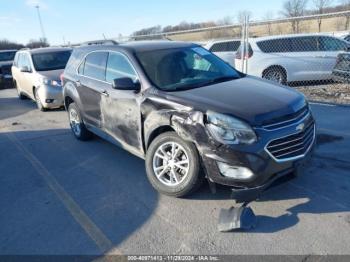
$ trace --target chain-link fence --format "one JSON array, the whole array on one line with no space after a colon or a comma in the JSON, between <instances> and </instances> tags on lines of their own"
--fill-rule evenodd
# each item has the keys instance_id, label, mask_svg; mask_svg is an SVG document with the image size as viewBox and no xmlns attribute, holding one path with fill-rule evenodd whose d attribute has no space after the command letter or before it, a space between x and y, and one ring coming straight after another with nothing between
<instances>
[{"instance_id":1,"label":"chain-link fence","mask_svg":"<svg viewBox=\"0 0 350 262\"><path fill-rule=\"evenodd\" d=\"M241 23L229 25L147 35L136 35L125 37L119 37L114 39L121 42L128 41L163 39L185 41L197 43L208 49L240 71L255 76L264 78L284 85L288 85L301 91L313 100L350 104L350 53L348 53L350 45L350 31L350 10L336 13L260 21L250 21L246 16Z\"/></svg>"}]
</instances>

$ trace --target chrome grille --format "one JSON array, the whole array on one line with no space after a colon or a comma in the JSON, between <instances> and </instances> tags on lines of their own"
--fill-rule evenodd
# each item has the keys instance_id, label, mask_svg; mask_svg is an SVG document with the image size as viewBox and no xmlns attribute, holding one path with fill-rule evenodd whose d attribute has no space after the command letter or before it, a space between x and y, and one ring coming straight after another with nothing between
<instances>
[{"instance_id":1,"label":"chrome grille","mask_svg":"<svg viewBox=\"0 0 350 262\"><path fill-rule=\"evenodd\" d=\"M272 157L273 156L276 160L280 160L282 161L287 159L300 157L306 154L313 142L315 138L315 126L314 121L304 128L304 130L298 133L281 138L272 141L267 145L266 149Z\"/></svg>"},{"instance_id":2,"label":"chrome grille","mask_svg":"<svg viewBox=\"0 0 350 262\"><path fill-rule=\"evenodd\" d=\"M268 122L263 123L263 125L262 127L267 130L273 130L281 128L284 128L285 126L293 124L300 121L304 118L308 116L310 113L308 107L305 107L296 112L288 115L283 116L283 117L271 120Z\"/></svg>"}]
</instances>

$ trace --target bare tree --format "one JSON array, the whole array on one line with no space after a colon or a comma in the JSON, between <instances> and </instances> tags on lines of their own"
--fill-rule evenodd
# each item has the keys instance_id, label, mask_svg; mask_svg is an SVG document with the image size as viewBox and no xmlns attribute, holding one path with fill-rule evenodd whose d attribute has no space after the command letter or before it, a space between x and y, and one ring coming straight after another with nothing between
<instances>
[{"instance_id":1,"label":"bare tree","mask_svg":"<svg viewBox=\"0 0 350 262\"><path fill-rule=\"evenodd\" d=\"M350 0L342 0L341 2L343 7L345 11L349 11L350 9ZM348 14L344 17L346 18L345 20L345 24L344 28L345 30L349 30L350 24L350 15Z\"/></svg>"},{"instance_id":2,"label":"bare tree","mask_svg":"<svg viewBox=\"0 0 350 262\"><path fill-rule=\"evenodd\" d=\"M309 0L288 0L284 2L282 14L286 17L291 18L300 17L298 16L303 16L305 13L307 2ZM295 33L299 33L300 31L300 21L296 19L292 19L291 22L292 32Z\"/></svg>"},{"instance_id":3,"label":"bare tree","mask_svg":"<svg viewBox=\"0 0 350 262\"><path fill-rule=\"evenodd\" d=\"M332 0L313 0L313 2L316 8L317 12L317 13L321 15L325 13L325 9L330 5ZM318 32L321 32L322 22L322 17L320 17L317 19L318 25Z\"/></svg>"},{"instance_id":4,"label":"bare tree","mask_svg":"<svg viewBox=\"0 0 350 262\"><path fill-rule=\"evenodd\" d=\"M24 45L14 42L10 41L6 39L1 39L0 42L0 50L13 49L20 49L24 47Z\"/></svg>"},{"instance_id":5,"label":"bare tree","mask_svg":"<svg viewBox=\"0 0 350 262\"><path fill-rule=\"evenodd\" d=\"M272 35L272 23L270 22L269 21L273 19L274 15L273 12L269 11L265 14L264 19L264 20L268 21L266 25L267 34L270 35Z\"/></svg>"}]
</instances>

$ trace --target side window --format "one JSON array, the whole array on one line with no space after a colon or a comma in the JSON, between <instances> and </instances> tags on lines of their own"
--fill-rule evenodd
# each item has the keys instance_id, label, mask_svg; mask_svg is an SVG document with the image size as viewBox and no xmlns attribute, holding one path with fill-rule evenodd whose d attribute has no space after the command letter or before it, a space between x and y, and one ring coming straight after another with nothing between
<instances>
[{"instance_id":1,"label":"side window","mask_svg":"<svg viewBox=\"0 0 350 262\"><path fill-rule=\"evenodd\" d=\"M286 38L284 39L283 38L279 39L267 40L265 41L257 42L258 47L260 48L262 52L269 53L280 53L291 52L291 44L290 39Z\"/></svg>"},{"instance_id":2,"label":"side window","mask_svg":"<svg viewBox=\"0 0 350 262\"><path fill-rule=\"evenodd\" d=\"M346 43L338 39L330 37L320 37L319 40L320 50L323 51L341 51L346 49L347 45Z\"/></svg>"},{"instance_id":3,"label":"side window","mask_svg":"<svg viewBox=\"0 0 350 262\"><path fill-rule=\"evenodd\" d=\"M19 53L18 56L17 66L18 68L22 68L23 66L23 53Z\"/></svg>"},{"instance_id":4,"label":"side window","mask_svg":"<svg viewBox=\"0 0 350 262\"><path fill-rule=\"evenodd\" d=\"M125 56L121 54L112 52L109 55L107 64L106 77L106 81L110 83L112 83L114 79L126 77L132 78L134 81L138 78L132 66Z\"/></svg>"},{"instance_id":5,"label":"side window","mask_svg":"<svg viewBox=\"0 0 350 262\"><path fill-rule=\"evenodd\" d=\"M22 53L20 58L21 62L20 63L20 67L28 67L29 71L30 70L32 69L31 64L31 62L28 54L24 53Z\"/></svg>"},{"instance_id":6,"label":"side window","mask_svg":"<svg viewBox=\"0 0 350 262\"><path fill-rule=\"evenodd\" d=\"M210 49L211 52L236 52L240 45L240 41L230 41L228 42L222 42L213 44L213 45Z\"/></svg>"},{"instance_id":7,"label":"side window","mask_svg":"<svg viewBox=\"0 0 350 262\"><path fill-rule=\"evenodd\" d=\"M86 57L84 65L84 70L83 74L88 77L90 77L99 80L105 81L106 64L107 62L108 52L93 52Z\"/></svg>"},{"instance_id":8,"label":"side window","mask_svg":"<svg viewBox=\"0 0 350 262\"><path fill-rule=\"evenodd\" d=\"M297 37L295 38L291 38L291 40L293 52L314 52L319 51L320 48L319 47L318 37Z\"/></svg>"}]
</instances>

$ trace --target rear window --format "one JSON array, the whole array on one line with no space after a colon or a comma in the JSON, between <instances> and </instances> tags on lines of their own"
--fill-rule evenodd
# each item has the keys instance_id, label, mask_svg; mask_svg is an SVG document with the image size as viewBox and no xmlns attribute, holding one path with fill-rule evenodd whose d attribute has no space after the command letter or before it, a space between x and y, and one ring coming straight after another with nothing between
<instances>
[{"instance_id":1,"label":"rear window","mask_svg":"<svg viewBox=\"0 0 350 262\"><path fill-rule=\"evenodd\" d=\"M16 51L10 51L8 52L0 52L0 62L9 61L13 61L16 53Z\"/></svg>"},{"instance_id":2,"label":"rear window","mask_svg":"<svg viewBox=\"0 0 350 262\"><path fill-rule=\"evenodd\" d=\"M210 49L211 52L236 52L240 45L240 41L230 41L228 42L222 42L213 44L213 45Z\"/></svg>"},{"instance_id":3,"label":"rear window","mask_svg":"<svg viewBox=\"0 0 350 262\"><path fill-rule=\"evenodd\" d=\"M32 54L32 58L34 66L37 72L38 71L48 71L64 69L70 57L71 53L71 51L60 51L56 52L42 53Z\"/></svg>"}]
</instances>

